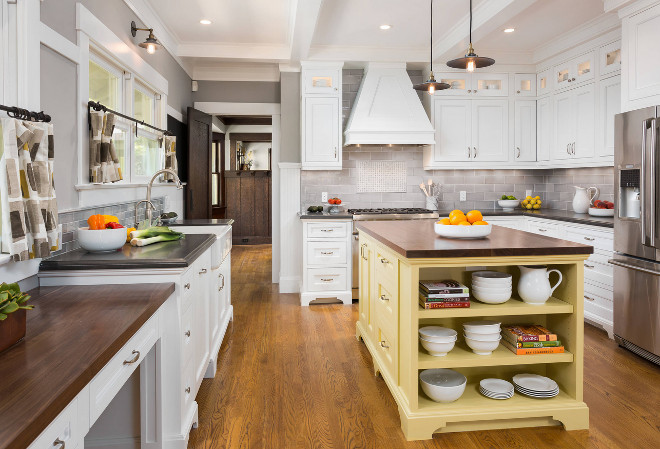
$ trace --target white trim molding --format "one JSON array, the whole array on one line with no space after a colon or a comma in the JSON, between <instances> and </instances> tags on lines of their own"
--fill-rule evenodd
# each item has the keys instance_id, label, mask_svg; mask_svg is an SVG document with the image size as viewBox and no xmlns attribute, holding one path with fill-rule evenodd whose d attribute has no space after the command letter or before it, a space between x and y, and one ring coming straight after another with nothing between
<instances>
[{"instance_id":1,"label":"white trim molding","mask_svg":"<svg viewBox=\"0 0 660 449\"><path fill-rule=\"evenodd\" d=\"M69 40L43 23L40 23L40 40L43 45L47 47L76 64L79 64L79 60L80 54L78 45L74 44Z\"/></svg>"},{"instance_id":2,"label":"white trim molding","mask_svg":"<svg viewBox=\"0 0 660 449\"><path fill-rule=\"evenodd\" d=\"M279 260L280 264L279 277L279 293L300 293L302 277L302 223L298 214L300 210L301 186L301 163L279 163L280 179L280 205L279 210L281 215L280 242L282 249Z\"/></svg>"},{"instance_id":3,"label":"white trim molding","mask_svg":"<svg viewBox=\"0 0 660 449\"><path fill-rule=\"evenodd\" d=\"M178 110L174 108L168 104L166 110L166 114L171 116L177 120L183 123L185 123L183 113ZM164 128L166 128L166 123L164 123Z\"/></svg>"},{"instance_id":4,"label":"white trim molding","mask_svg":"<svg viewBox=\"0 0 660 449\"><path fill-rule=\"evenodd\" d=\"M194 102L194 108L211 115L281 115L281 107L279 103L241 103L219 102Z\"/></svg>"}]
</instances>

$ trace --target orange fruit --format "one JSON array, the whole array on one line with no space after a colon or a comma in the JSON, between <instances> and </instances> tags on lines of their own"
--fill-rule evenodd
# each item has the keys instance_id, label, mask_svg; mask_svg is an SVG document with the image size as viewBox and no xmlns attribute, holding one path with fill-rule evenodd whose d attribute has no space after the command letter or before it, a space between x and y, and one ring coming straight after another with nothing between
<instances>
[{"instance_id":1,"label":"orange fruit","mask_svg":"<svg viewBox=\"0 0 660 449\"><path fill-rule=\"evenodd\" d=\"M464 215L464 213L460 210L454 210L450 212L449 216L450 220L454 215Z\"/></svg>"},{"instance_id":2,"label":"orange fruit","mask_svg":"<svg viewBox=\"0 0 660 449\"><path fill-rule=\"evenodd\" d=\"M445 225L450 225L451 223L450 219L448 218L442 218L438 223Z\"/></svg>"},{"instance_id":3,"label":"orange fruit","mask_svg":"<svg viewBox=\"0 0 660 449\"><path fill-rule=\"evenodd\" d=\"M457 224L459 225L468 226L472 226L470 225L472 224L467 221L462 221Z\"/></svg>"},{"instance_id":4,"label":"orange fruit","mask_svg":"<svg viewBox=\"0 0 660 449\"><path fill-rule=\"evenodd\" d=\"M462 222L467 222L466 217L463 215L454 215L454 216L450 218L450 221L451 225L457 225Z\"/></svg>"},{"instance_id":5,"label":"orange fruit","mask_svg":"<svg viewBox=\"0 0 660 449\"><path fill-rule=\"evenodd\" d=\"M479 220L481 221L477 221L472 224L474 225L488 225L488 223L484 221L483 221Z\"/></svg>"},{"instance_id":6,"label":"orange fruit","mask_svg":"<svg viewBox=\"0 0 660 449\"><path fill-rule=\"evenodd\" d=\"M483 217L480 211L476 210L471 210L473 211L468 212L466 216L467 220L472 224L473 224L478 221L482 221Z\"/></svg>"}]
</instances>

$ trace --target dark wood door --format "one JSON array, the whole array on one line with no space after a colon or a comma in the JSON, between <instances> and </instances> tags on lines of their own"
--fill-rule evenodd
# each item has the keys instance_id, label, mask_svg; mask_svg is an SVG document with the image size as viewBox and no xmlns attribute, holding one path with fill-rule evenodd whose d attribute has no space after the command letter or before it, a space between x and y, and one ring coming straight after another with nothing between
<instances>
[{"instance_id":1,"label":"dark wood door","mask_svg":"<svg viewBox=\"0 0 660 449\"><path fill-rule=\"evenodd\" d=\"M225 171L226 199L226 218L235 219L232 227L233 243L238 245L243 244L260 244L272 242L271 221L271 201L272 179L270 171Z\"/></svg>"},{"instance_id":2,"label":"dark wood door","mask_svg":"<svg viewBox=\"0 0 660 449\"><path fill-rule=\"evenodd\" d=\"M212 217L210 169L211 165L212 116L190 107L187 109L188 121L188 181L186 189L186 219L203 219Z\"/></svg>"}]
</instances>

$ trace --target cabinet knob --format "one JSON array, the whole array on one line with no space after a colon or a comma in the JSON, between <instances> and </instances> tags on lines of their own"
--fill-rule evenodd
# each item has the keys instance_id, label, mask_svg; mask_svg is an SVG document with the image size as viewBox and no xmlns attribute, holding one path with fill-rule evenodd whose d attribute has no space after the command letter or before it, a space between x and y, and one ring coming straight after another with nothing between
<instances>
[{"instance_id":1,"label":"cabinet knob","mask_svg":"<svg viewBox=\"0 0 660 449\"><path fill-rule=\"evenodd\" d=\"M584 240L589 241L593 241L596 239L594 238L588 237L584 237Z\"/></svg>"},{"instance_id":2,"label":"cabinet knob","mask_svg":"<svg viewBox=\"0 0 660 449\"><path fill-rule=\"evenodd\" d=\"M471 149L472 148L468 147L467 146L468 158L471 158Z\"/></svg>"},{"instance_id":3,"label":"cabinet knob","mask_svg":"<svg viewBox=\"0 0 660 449\"><path fill-rule=\"evenodd\" d=\"M191 388L189 387L188 386L185 390L185 393L188 394L191 392Z\"/></svg>"},{"instance_id":4,"label":"cabinet knob","mask_svg":"<svg viewBox=\"0 0 660 449\"><path fill-rule=\"evenodd\" d=\"M382 264L388 264L390 263L387 259L383 258L381 258L380 261Z\"/></svg>"},{"instance_id":5,"label":"cabinet knob","mask_svg":"<svg viewBox=\"0 0 660 449\"><path fill-rule=\"evenodd\" d=\"M58 438L53 442L53 446L59 446L60 449L65 449L66 447L66 443L62 440Z\"/></svg>"},{"instance_id":6,"label":"cabinet knob","mask_svg":"<svg viewBox=\"0 0 660 449\"><path fill-rule=\"evenodd\" d=\"M572 78L571 81L575 81L576 79L577 78Z\"/></svg>"},{"instance_id":7,"label":"cabinet knob","mask_svg":"<svg viewBox=\"0 0 660 449\"><path fill-rule=\"evenodd\" d=\"M219 274L219 279L220 277L222 281L222 285L219 287L219 291L222 291L224 289L225 283L225 278L223 274L221 274L223 273Z\"/></svg>"},{"instance_id":8,"label":"cabinet knob","mask_svg":"<svg viewBox=\"0 0 660 449\"><path fill-rule=\"evenodd\" d=\"M590 301L595 301L595 299L585 295L584 298Z\"/></svg>"},{"instance_id":9,"label":"cabinet knob","mask_svg":"<svg viewBox=\"0 0 660 449\"><path fill-rule=\"evenodd\" d=\"M186 337L190 337L191 335L191 331L189 330L184 333L184 334Z\"/></svg>"},{"instance_id":10,"label":"cabinet knob","mask_svg":"<svg viewBox=\"0 0 660 449\"><path fill-rule=\"evenodd\" d=\"M472 92L472 91L471 89L466 92L470 93Z\"/></svg>"},{"instance_id":11,"label":"cabinet knob","mask_svg":"<svg viewBox=\"0 0 660 449\"><path fill-rule=\"evenodd\" d=\"M522 92L519 90L518 89L517 94L520 94Z\"/></svg>"},{"instance_id":12,"label":"cabinet knob","mask_svg":"<svg viewBox=\"0 0 660 449\"><path fill-rule=\"evenodd\" d=\"M199 274L203 274L207 273L207 269L206 268L202 268L199 272Z\"/></svg>"},{"instance_id":13,"label":"cabinet knob","mask_svg":"<svg viewBox=\"0 0 660 449\"><path fill-rule=\"evenodd\" d=\"M189 289L191 288L191 284L190 283L186 283L184 286L185 289Z\"/></svg>"},{"instance_id":14,"label":"cabinet knob","mask_svg":"<svg viewBox=\"0 0 660 449\"><path fill-rule=\"evenodd\" d=\"M477 148L475 147L473 147L474 152L473 157L474 158L478 157L477 156Z\"/></svg>"},{"instance_id":15,"label":"cabinet knob","mask_svg":"<svg viewBox=\"0 0 660 449\"><path fill-rule=\"evenodd\" d=\"M477 90L474 90L473 93L477 93Z\"/></svg>"},{"instance_id":16,"label":"cabinet knob","mask_svg":"<svg viewBox=\"0 0 660 449\"><path fill-rule=\"evenodd\" d=\"M381 341L380 342L381 347L386 348L384 349L388 349L390 347L385 340Z\"/></svg>"},{"instance_id":17,"label":"cabinet knob","mask_svg":"<svg viewBox=\"0 0 660 449\"><path fill-rule=\"evenodd\" d=\"M517 149L517 158L520 158L521 154L521 151L519 147L515 148Z\"/></svg>"},{"instance_id":18,"label":"cabinet knob","mask_svg":"<svg viewBox=\"0 0 660 449\"><path fill-rule=\"evenodd\" d=\"M385 295L381 295L380 298L383 301L389 301L389 297L388 299Z\"/></svg>"},{"instance_id":19,"label":"cabinet knob","mask_svg":"<svg viewBox=\"0 0 660 449\"><path fill-rule=\"evenodd\" d=\"M133 358L129 360L126 360L122 363L125 365L129 365L135 363L140 357L140 352L135 350L133 350L132 353L134 356Z\"/></svg>"},{"instance_id":20,"label":"cabinet knob","mask_svg":"<svg viewBox=\"0 0 660 449\"><path fill-rule=\"evenodd\" d=\"M593 269L595 267L592 265L590 265L586 263L584 263L584 266L587 268Z\"/></svg>"}]
</instances>

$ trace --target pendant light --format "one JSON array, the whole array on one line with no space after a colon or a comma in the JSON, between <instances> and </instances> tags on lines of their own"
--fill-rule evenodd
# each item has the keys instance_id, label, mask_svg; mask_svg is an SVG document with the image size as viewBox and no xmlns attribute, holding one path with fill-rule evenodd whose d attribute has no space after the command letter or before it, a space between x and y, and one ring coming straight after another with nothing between
<instances>
[{"instance_id":1,"label":"pendant light","mask_svg":"<svg viewBox=\"0 0 660 449\"><path fill-rule=\"evenodd\" d=\"M454 68L467 70L469 72L473 72L477 68L489 67L495 63L494 59L486 57L481 57L475 54L472 44L472 0L470 0L470 20L469 45L465 57L452 60L447 62L447 66Z\"/></svg>"},{"instance_id":2,"label":"pendant light","mask_svg":"<svg viewBox=\"0 0 660 449\"><path fill-rule=\"evenodd\" d=\"M441 82L437 82L434 76L433 71L433 7L433 0L431 0L431 49L430 70L430 74L429 78L426 82L419 84L413 86L414 89L420 91L426 91L429 95L433 95L436 90L442 90L450 88L449 84Z\"/></svg>"}]
</instances>

